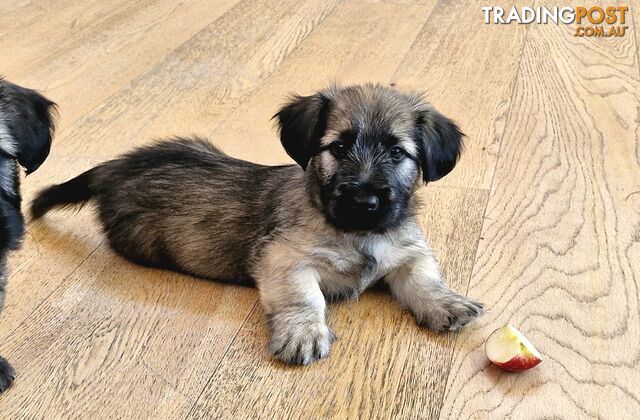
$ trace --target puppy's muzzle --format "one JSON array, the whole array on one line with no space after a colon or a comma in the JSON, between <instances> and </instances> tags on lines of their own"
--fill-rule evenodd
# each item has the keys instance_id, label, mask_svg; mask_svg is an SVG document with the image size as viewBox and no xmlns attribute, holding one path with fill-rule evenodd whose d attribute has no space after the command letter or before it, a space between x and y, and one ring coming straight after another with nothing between
<instances>
[{"instance_id":1,"label":"puppy's muzzle","mask_svg":"<svg viewBox=\"0 0 640 420\"><path fill-rule=\"evenodd\" d=\"M380 200L377 195L364 191L359 191L353 194L351 205L354 210L358 212L368 213L372 213L378 210L380 204Z\"/></svg>"},{"instance_id":2,"label":"puppy's muzzle","mask_svg":"<svg viewBox=\"0 0 640 420\"><path fill-rule=\"evenodd\" d=\"M338 215L348 219L349 223L356 227L373 227L380 218L384 212L388 202L389 196L388 188L378 188L369 184L356 184L346 183L338 186L337 203Z\"/></svg>"}]
</instances>

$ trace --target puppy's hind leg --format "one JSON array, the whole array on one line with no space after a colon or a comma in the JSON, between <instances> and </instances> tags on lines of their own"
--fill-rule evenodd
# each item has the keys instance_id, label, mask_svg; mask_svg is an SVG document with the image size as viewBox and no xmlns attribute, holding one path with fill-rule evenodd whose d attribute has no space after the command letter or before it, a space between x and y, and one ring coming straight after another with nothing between
<instances>
[{"instance_id":1,"label":"puppy's hind leg","mask_svg":"<svg viewBox=\"0 0 640 420\"><path fill-rule=\"evenodd\" d=\"M394 297L405 307L413 313L419 325L423 326L437 332L454 331L466 325L484 312L483 305L452 291L443 283L437 262L431 250L427 247L413 260L390 273L385 278Z\"/></svg>"}]
</instances>

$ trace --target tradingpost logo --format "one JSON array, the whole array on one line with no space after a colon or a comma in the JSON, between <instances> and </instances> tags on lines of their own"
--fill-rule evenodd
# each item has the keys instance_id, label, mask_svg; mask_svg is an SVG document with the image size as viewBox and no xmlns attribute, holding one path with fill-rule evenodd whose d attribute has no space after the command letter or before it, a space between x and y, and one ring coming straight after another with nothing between
<instances>
[{"instance_id":1,"label":"tradingpost logo","mask_svg":"<svg viewBox=\"0 0 640 420\"><path fill-rule=\"evenodd\" d=\"M481 8L485 24L509 24L513 23L520 24L546 24L550 23L559 24L576 24L574 36L579 37L621 37L625 35L628 28L626 24L628 6L556 7L548 8L544 6L532 7L525 6L521 7L514 6L509 10L496 6L486 6Z\"/></svg>"}]
</instances>

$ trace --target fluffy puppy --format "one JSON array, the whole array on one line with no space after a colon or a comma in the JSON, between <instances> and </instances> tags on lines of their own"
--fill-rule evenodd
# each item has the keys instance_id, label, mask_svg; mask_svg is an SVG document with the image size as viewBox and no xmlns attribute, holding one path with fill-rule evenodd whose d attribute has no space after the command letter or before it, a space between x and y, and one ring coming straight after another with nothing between
<instances>
[{"instance_id":1,"label":"fluffy puppy","mask_svg":"<svg viewBox=\"0 0 640 420\"><path fill-rule=\"evenodd\" d=\"M0 78L0 313L4 305L7 278L6 267L7 253L19 247L24 230L23 218L20 209L21 204L19 166L23 166L28 174L34 171L41 165L48 155L54 128L53 115L55 104L34 91L10 83ZM11 383L15 376L14 370L4 358L0 357L0 392L4 391Z\"/></svg>"},{"instance_id":2,"label":"fluffy puppy","mask_svg":"<svg viewBox=\"0 0 640 420\"><path fill-rule=\"evenodd\" d=\"M449 290L443 283L438 264L414 216L417 210L415 193L421 183L435 181L452 171L461 150L461 133L456 125L415 94L406 94L378 85L333 87L308 97L296 96L275 115L283 147L298 165L263 166L229 157L203 139L177 139L156 143L102 164L65 183L45 189L32 204L33 217L40 217L53 207L79 205L93 200L97 205L100 220L113 249L132 261L151 266L160 266L215 280L256 282L270 331L269 350L285 363L306 364L328 355L334 336L325 319L326 297L356 297L379 279L384 279L395 298L414 314L419 324L436 331L457 330L482 313L482 305Z\"/></svg>"}]
</instances>

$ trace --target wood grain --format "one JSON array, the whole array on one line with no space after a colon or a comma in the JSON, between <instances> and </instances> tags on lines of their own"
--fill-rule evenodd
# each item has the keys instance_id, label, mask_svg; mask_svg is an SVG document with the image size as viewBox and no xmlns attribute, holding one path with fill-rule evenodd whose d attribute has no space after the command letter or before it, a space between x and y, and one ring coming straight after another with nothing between
<instances>
[{"instance_id":1,"label":"wood grain","mask_svg":"<svg viewBox=\"0 0 640 420\"><path fill-rule=\"evenodd\" d=\"M547 25L530 29L507 122L469 293L483 300L490 310L473 333L461 338L453 361L442 411L442 418L562 417L567 418L638 418L640 411L640 316L639 308L640 266L640 149L638 141L639 84L638 59L633 35L615 39L575 38L570 27ZM535 343L546 359L539 368L521 375L508 375L486 364L482 343L490 331L508 322L517 326Z\"/></svg>"},{"instance_id":2,"label":"wood grain","mask_svg":"<svg viewBox=\"0 0 640 420\"><path fill-rule=\"evenodd\" d=\"M3 70L8 78L18 76L12 71L19 71L20 66L28 66L31 62L51 53L59 46L74 42L91 35L92 31L109 18L129 9L128 2L121 0L117 0L106 2L78 2L71 0L52 0L50 1L33 1L1 2L0 7L0 46L3 53Z\"/></svg>"},{"instance_id":3,"label":"wood grain","mask_svg":"<svg viewBox=\"0 0 640 420\"><path fill-rule=\"evenodd\" d=\"M58 150L64 152L68 150L76 154L91 143L91 156L110 157L133 145L151 141L155 137L165 137L171 135L206 135L263 83L309 33L336 5L338 1L286 0L275 7L268 1L244 1L166 57L162 62L150 69L82 118L73 127L58 138Z\"/></svg>"},{"instance_id":4,"label":"wood grain","mask_svg":"<svg viewBox=\"0 0 640 420\"><path fill-rule=\"evenodd\" d=\"M46 19L53 19L56 25L28 26L11 33L0 45L10 46L7 59L3 60L2 69L7 78L23 85L36 87L57 102L61 111L59 124L62 129L115 93L137 76L160 61L170 52L228 11L238 0L211 1L197 0L176 3L170 0L144 0L119 4L114 2L75 2L71 5L46 5ZM77 10L92 4L91 10Z\"/></svg>"},{"instance_id":5,"label":"wood grain","mask_svg":"<svg viewBox=\"0 0 640 420\"><path fill-rule=\"evenodd\" d=\"M637 26L640 21L640 1L634 0L625 5L629 6L629 10L626 15L626 21L625 25L629 27L627 30L627 36L635 36L636 55L638 55L640 50L640 34Z\"/></svg>"},{"instance_id":6,"label":"wood grain","mask_svg":"<svg viewBox=\"0 0 640 420\"><path fill-rule=\"evenodd\" d=\"M2 400L2 413L10 418L19 416L40 417L56 413L56 417L69 418L80 416L107 418L176 417L190 408L190 400L141 361L140 356L144 352L146 337L158 328L159 314L170 314L171 310L164 298L168 277L176 277L171 273L150 271L128 264L103 248L98 248L94 258L79 266L54 293L52 297L37 308L30 318L5 341L4 350L13 355L12 361L22 373L18 378L16 389L39 389L36 399L31 392L8 393ZM192 310L196 310L198 296L216 296L215 290L205 288L222 287L213 283L199 282L205 289L196 290L195 281L186 287L183 293L191 293ZM217 306L207 302L210 319L225 319L223 310L216 318ZM232 296L233 292L228 287L220 297L230 297L239 308L242 300Z\"/></svg>"},{"instance_id":7,"label":"wood grain","mask_svg":"<svg viewBox=\"0 0 640 420\"><path fill-rule=\"evenodd\" d=\"M272 77L233 112L231 116L209 134L212 141L226 152L237 157L266 164L293 163L281 146L271 118L283 104L289 95L294 93L308 95L333 83L346 84L370 82L388 84L391 76L410 47L413 40L431 11L435 1L424 5L408 6L389 4L369 4L359 1L349 1L339 6L330 17L295 50ZM385 33L385 43L379 44L379 35ZM396 25L395 20L402 20L404 25Z\"/></svg>"},{"instance_id":8,"label":"wood grain","mask_svg":"<svg viewBox=\"0 0 640 420\"><path fill-rule=\"evenodd\" d=\"M12 253L9 260L11 277L9 282L7 302L0 318L0 345L11 332L20 326L24 319L48 297L100 244L103 240L90 212L82 212L75 215L64 214L52 216L42 227L30 226L23 241L22 249L18 252ZM96 160L78 158L71 160L52 158L47 161L43 167L25 180L26 192L24 199L28 203L36 190L45 186L52 182L61 182L97 164Z\"/></svg>"},{"instance_id":9,"label":"wood grain","mask_svg":"<svg viewBox=\"0 0 640 420\"><path fill-rule=\"evenodd\" d=\"M518 63L525 40L526 25L483 25L481 7L488 5L482 1L467 1L462 2L442 2L437 5L392 81L398 88L413 89L425 92L425 97L441 112L458 122L467 136L465 140L465 152L456 171L442 180L441 185L489 189L494 169L505 119L509 106ZM492 6L500 6L509 10L515 2L491 2Z\"/></svg>"}]
</instances>

